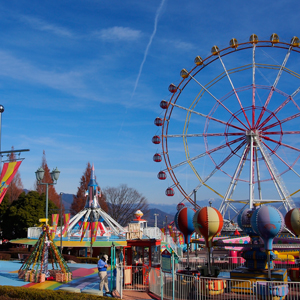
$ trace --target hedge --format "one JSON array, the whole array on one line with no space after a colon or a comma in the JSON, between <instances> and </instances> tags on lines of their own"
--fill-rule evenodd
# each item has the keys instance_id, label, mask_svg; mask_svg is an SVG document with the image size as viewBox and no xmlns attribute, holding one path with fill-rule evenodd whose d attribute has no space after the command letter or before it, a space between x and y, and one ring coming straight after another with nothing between
<instances>
[{"instance_id":1,"label":"hedge","mask_svg":"<svg viewBox=\"0 0 300 300\"><path fill-rule=\"evenodd\" d=\"M48 290L29 288L18 287L4 286L0 286L0 299L3 300L11 299L18 300L22 299L39 300L43 299L44 300L97 300L95 299L111 300L111 297L101 296L97 296L88 294L78 293L71 293L63 291L55 290Z\"/></svg>"},{"instance_id":2,"label":"hedge","mask_svg":"<svg viewBox=\"0 0 300 300\"><path fill-rule=\"evenodd\" d=\"M80 263L80 259L79 261L78 258L76 256L65 254L63 254L63 257L66 262L70 260L72 260L77 263Z\"/></svg>"},{"instance_id":3,"label":"hedge","mask_svg":"<svg viewBox=\"0 0 300 300\"><path fill-rule=\"evenodd\" d=\"M0 260L10 260L11 259L11 255L7 253L1 253L0 251Z\"/></svg>"},{"instance_id":4,"label":"hedge","mask_svg":"<svg viewBox=\"0 0 300 300\"><path fill-rule=\"evenodd\" d=\"M84 263L97 264L99 260L99 258L93 257L77 257L77 259L81 262L79 263Z\"/></svg>"}]
</instances>

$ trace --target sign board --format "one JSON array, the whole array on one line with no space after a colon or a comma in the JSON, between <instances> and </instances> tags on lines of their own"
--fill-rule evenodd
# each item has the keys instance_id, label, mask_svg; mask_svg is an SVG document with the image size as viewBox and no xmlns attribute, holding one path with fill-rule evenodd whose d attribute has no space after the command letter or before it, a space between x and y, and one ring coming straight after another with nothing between
<instances>
[{"instance_id":1,"label":"sign board","mask_svg":"<svg viewBox=\"0 0 300 300\"><path fill-rule=\"evenodd\" d=\"M168 273L172 273L172 265L171 258L172 256L170 252L166 249L162 252L161 256L162 254L162 260L161 258L162 264L161 266L162 272Z\"/></svg>"}]
</instances>

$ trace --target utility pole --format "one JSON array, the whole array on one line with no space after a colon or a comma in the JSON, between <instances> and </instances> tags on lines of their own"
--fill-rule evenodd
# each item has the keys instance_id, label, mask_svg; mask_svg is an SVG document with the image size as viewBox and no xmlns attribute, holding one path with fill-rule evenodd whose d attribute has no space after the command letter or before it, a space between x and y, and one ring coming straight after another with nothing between
<instances>
[{"instance_id":1,"label":"utility pole","mask_svg":"<svg viewBox=\"0 0 300 300\"><path fill-rule=\"evenodd\" d=\"M159 216L159 214L154 214L155 218L155 227L157 227L157 216Z\"/></svg>"},{"instance_id":2,"label":"utility pole","mask_svg":"<svg viewBox=\"0 0 300 300\"><path fill-rule=\"evenodd\" d=\"M63 193L61 191L60 196L60 226L61 230L60 235L60 253L62 256L62 248L63 250L62 245L62 229L63 225L61 224L63 224L62 217L62 197Z\"/></svg>"},{"instance_id":3,"label":"utility pole","mask_svg":"<svg viewBox=\"0 0 300 300\"><path fill-rule=\"evenodd\" d=\"M167 214L165 217L166 221L164 222L166 223L165 226L165 236L166 240L165 240L167 243L167 223L168 225L167 220Z\"/></svg>"},{"instance_id":4,"label":"utility pole","mask_svg":"<svg viewBox=\"0 0 300 300\"><path fill-rule=\"evenodd\" d=\"M196 212L197 210L196 205L197 207L196 200L196 189L193 190L194 194L194 208ZM193 244L195 245L195 257L197 257L197 249L198 245L197 243ZM198 238L197 233L195 233L195 237L196 239Z\"/></svg>"}]
</instances>

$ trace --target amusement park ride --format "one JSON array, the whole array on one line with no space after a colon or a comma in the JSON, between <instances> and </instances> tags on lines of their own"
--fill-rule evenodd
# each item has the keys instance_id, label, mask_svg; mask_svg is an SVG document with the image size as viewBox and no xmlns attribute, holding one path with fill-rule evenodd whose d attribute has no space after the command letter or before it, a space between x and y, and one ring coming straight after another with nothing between
<instances>
[{"instance_id":1,"label":"amusement park ride","mask_svg":"<svg viewBox=\"0 0 300 300\"><path fill-rule=\"evenodd\" d=\"M298 102L300 88L299 83L299 74L291 69L300 58L299 41L298 37L293 37L290 43L280 42L277 34L272 34L270 41L260 41L254 33L246 43L240 43L235 39L230 40L230 46L223 49L213 46L209 57L202 59L199 55L194 59L195 65L191 70L182 69L180 73L182 79L178 85L173 84L169 85L170 99L161 101L160 106L164 111L163 116L155 119L154 124L162 128L161 135L155 135L152 140L153 144L162 144L162 152L157 152L152 159L156 162L161 162L163 158L167 167L158 173L159 180L167 180L167 171L174 184L166 189L166 196L174 196L176 187L187 201L195 205L192 195L202 187L201 193L209 198L216 197L222 200L219 210L223 216L234 220L244 207L252 208L256 205L280 203L281 207L285 212L296 207L292 198L300 189L290 194L288 190L298 185L300 175L298 170L300 150L298 146L300 108ZM234 212L232 217L228 214L229 208ZM180 147L183 151L171 151Z\"/></svg>"},{"instance_id":2,"label":"amusement park ride","mask_svg":"<svg viewBox=\"0 0 300 300\"><path fill-rule=\"evenodd\" d=\"M273 33L269 41L260 41L256 35L252 34L248 42L240 43L234 38L230 40L229 46L223 49L213 46L209 57L202 59L199 55L194 59L195 65L191 70L182 69L180 73L182 80L177 84L170 84L169 88L170 96L169 100L162 100L159 105L165 112L154 120L154 124L162 128L161 133L153 136L152 142L157 145L161 144L162 150L155 153L153 160L158 163L164 160L166 168L162 167L157 179L166 180L168 174L173 182L166 190L166 196L174 196L176 187L183 196L182 202L187 201L193 208L187 206L179 208L175 218L176 227L183 233L186 243L190 243L191 234L195 231L202 237L191 242L205 243L208 253L208 264L204 273L208 276L218 275L210 266L212 247L231 247L240 246L246 265L231 272L231 278L243 278L253 281L266 280L287 282L287 269L275 269L274 262L276 256L272 250L295 249L299 252L300 240L295 235L300 236L300 213L292 198L300 189L290 192L295 186L299 188L299 166L300 148L298 147L300 110L299 99L300 86L299 82L300 74L292 69L299 65L300 56L300 40L294 36L289 43L280 41L278 35ZM235 222L248 238L237 245L232 244L226 236L215 238L225 225ZM192 197L201 188L202 199L216 197L222 201L218 210L210 206L201 208ZM276 237L284 227L290 233L290 237L283 239ZM284 284L277 289L284 289L284 297L288 292ZM299 269L296 277L290 275L291 280L299 280ZM188 267L186 273L193 272Z\"/></svg>"}]
</instances>

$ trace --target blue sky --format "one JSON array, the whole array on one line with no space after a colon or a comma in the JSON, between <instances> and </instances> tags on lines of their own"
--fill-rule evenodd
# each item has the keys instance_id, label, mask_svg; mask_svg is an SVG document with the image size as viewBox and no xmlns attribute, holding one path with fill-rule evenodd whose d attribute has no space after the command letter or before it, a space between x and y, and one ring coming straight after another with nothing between
<instances>
[{"instance_id":1,"label":"blue sky","mask_svg":"<svg viewBox=\"0 0 300 300\"><path fill-rule=\"evenodd\" d=\"M56 188L57 192L76 193L80 178L85 170L87 162L94 163L98 183L101 187L116 186L123 183L138 190L152 203L178 203L183 198L177 190L173 198L165 196L165 189L172 184L171 180L159 181L156 174L166 166L152 162L153 154L162 150L151 142L152 136L161 133L152 121L158 116L162 116L162 110L159 106L161 100L170 98L168 87L171 82L178 84L181 79L179 73L182 68L192 69L195 56L200 55L204 58L210 55L211 46L217 45L221 48L227 47L230 39L234 37L243 42L248 41L251 34L255 32L261 40L268 40L272 33L276 32L282 41L289 42L294 35L299 35L299 1L179 1L175 0L151 1L132 0L120 1L81 0L37 1L10 0L0 2L1 45L0 50L0 102L5 108L2 118L1 150L9 150L13 145L15 149L29 148L30 152L24 154L25 159L20 168L21 178L25 188L32 189L35 181L35 171L40 165L44 149L50 169L57 167L62 172ZM213 197L205 193L198 193L199 200ZM195 183L190 181L189 188ZM184 180L190 180L187 174Z\"/></svg>"}]
</instances>

